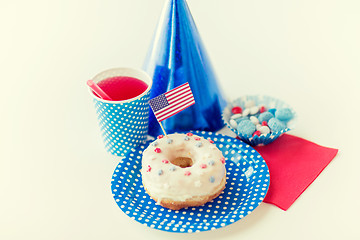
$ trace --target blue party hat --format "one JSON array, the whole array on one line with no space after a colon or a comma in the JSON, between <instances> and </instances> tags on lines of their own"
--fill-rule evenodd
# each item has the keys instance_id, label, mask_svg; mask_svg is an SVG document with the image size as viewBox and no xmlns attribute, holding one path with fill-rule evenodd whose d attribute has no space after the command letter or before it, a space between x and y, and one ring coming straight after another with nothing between
<instances>
[{"instance_id":1,"label":"blue party hat","mask_svg":"<svg viewBox=\"0 0 360 240\"><path fill-rule=\"evenodd\" d=\"M165 129L168 133L179 131L195 130L216 131L225 126L221 116L226 103L223 97L208 57L205 51L194 21L185 0L168 0L164 8L154 36L153 42L149 49L148 55L144 63L144 68L153 79L150 99L164 93L178 86L188 82L192 90L196 104L181 112L167 119L162 122ZM152 111L150 111L149 122L149 134L153 136L161 134L162 130Z\"/></svg>"}]
</instances>

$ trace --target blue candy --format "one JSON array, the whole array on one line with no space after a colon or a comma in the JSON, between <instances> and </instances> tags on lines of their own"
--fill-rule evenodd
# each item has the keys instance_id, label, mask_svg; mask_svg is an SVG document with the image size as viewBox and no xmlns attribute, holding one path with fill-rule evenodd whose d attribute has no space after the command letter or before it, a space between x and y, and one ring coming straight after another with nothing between
<instances>
[{"instance_id":1,"label":"blue candy","mask_svg":"<svg viewBox=\"0 0 360 240\"><path fill-rule=\"evenodd\" d=\"M238 124L243 121L245 120L249 120L249 117L242 117L234 119L237 123Z\"/></svg>"},{"instance_id":2,"label":"blue candy","mask_svg":"<svg viewBox=\"0 0 360 240\"><path fill-rule=\"evenodd\" d=\"M278 110L276 108L272 108L267 111L271 113L275 116L275 112Z\"/></svg>"},{"instance_id":3,"label":"blue candy","mask_svg":"<svg viewBox=\"0 0 360 240\"><path fill-rule=\"evenodd\" d=\"M264 112L260 114L258 118L260 123L264 122L263 121L267 122L272 118L274 118L274 115L272 113L268 112Z\"/></svg>"},{"instance_id":4,"label":"blue candy","mask_svg":"<svg viewBox=\"0 0 360 240\"><path fill-rule=\"evenodd\" d=\"M272 132L278 132L285 129L286 128L286 124L278 119L276 118L272 118L268 121L268 125Z\"/></svg>"},{"instance_id":5,"label":"blue candy","mask_svg":"<svg viewBox=\"0 0 360 240\"><path fill-rule=\"evenodd\" d=\"M249 120L244 120L240 122L239 123L237 129L239 134L244 135L252 135L255 131L256 129L254 124Z\"/></svg>"},{"instance_id":6,"label":"blue candy","mask_svg":"<svg viewBox=\"0 0 360 240\"><path fill-rule=\"evenodd\" d=\"M291 110L288 108L281 108L277 110L275 114L275 117L281 121L282 121L286 122L292 119L293 118L293 114Z\"/></svg>"}]
</instances>

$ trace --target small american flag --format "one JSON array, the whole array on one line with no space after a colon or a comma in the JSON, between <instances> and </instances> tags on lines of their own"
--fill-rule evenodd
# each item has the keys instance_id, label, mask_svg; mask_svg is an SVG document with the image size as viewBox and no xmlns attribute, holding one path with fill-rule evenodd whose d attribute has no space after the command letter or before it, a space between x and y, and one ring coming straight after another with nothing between
<instances>
[{"instance_id":1,"label":"small american flag","mask_svg":"<svg viewBox=\"0 0 360 240\"><path fill-rule=\"evenodd\" d=\"M196 103L195 102L192 92L188 83L179 86L150 100L149 99L149 103L159 123L160 122L174 115L192 105Z\"/></svg>"}]
</instances>

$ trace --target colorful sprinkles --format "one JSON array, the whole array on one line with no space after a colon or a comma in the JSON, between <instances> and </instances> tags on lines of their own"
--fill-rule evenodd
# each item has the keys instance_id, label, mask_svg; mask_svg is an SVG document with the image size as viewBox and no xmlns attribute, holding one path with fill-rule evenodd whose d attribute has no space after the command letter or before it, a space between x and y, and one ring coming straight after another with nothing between
<instances>
[{"instance_id":1,"label":"colorful sprinkles","mask_svg":"<svg viewBox=\"0 0 360 240\"><path fill-rule=\"evenodd\" d=\"M191 174L191 172L189 171L185 171L184 175L186 176L190 176Z\"/></svg>"},{"instance_id":2,"label":"colorful sprinkles","mask_svg":"<svg viewBox=\"0 0 360 240\"><path fill-rule=\"evenodd\" d=\"M120 162L114 172L111 183L111 189L116 203L125 214L140 223L153 229L169 232L183 233L208 232L230 225L242 219L252 212L262 201L265 195L270 181L268 171L265 163L259 154L251 152L251 148L244 150L247 145L239 141L235 142L232 138L219 136L216 140L214 145L224 145L218 148L222 151L229 151L226 157L227 173L227 185L230 186L225 189L221 196L212 202L200 207L190 208L180 211L176 211L168 210L155 203L145 191L140 176L137 171L141 166L141 161L138 157L146 146L139 148L128 158ZM171 188L165 179L167 170L174 165L164 165L160 162L165 158L151 151L152 155L157 157L164 171L164 175L158 176L154 166L152 170L152 174L162 181L162 186L164 189ZM209 174L206 178L199 182L195 181L193 183L194 189L201 189L205 184L214 185L218 177L213 174ZM249 165L250 156L251 156L252 166L256 166L257 171L249 180L243 173ZM217 158L212 158L208 156L205 162L208 166L208 169L202 169L198 167L198 172L204 172L210 170L210 161L214 161L215 165L221 164ZM129 176L137 180L130 189L128 180ZM214 183L211 183L210 176L214 176ZM236 161L236 156L241 156L240 161ZM188 178L183 175L185 171L181 171L182 178ZM219 139L224 139L226 143L221 143ZM204 132L205 140L209 135ZM147 163L144 167L145 173L147 168ZM165 138L162 143L166 143ZM225 140L229 139L229 143ZM229 149L226 145L230 145ZM246 155L248 159L244 158Z\"/></svg>"},{"instance_id":3,"label":"colorful sprinkles","mask_svg":"<svg viewBox=\"0 0 360 240\"><path fill-rule=\"evenodd\" d=\"M193 136L193 138L196 142L195 141L195 146L199 148L203 146L204 146L204 144L201 137L195 136L190 132L184 136L184 140L189 141ZM206 163L202 163L198 166L202 169L205 169L211 166L214 166L216 162L212 159ZM171 138L164 137L163 135L159 135L156 139L160 139L164 138L163 142L164 141L169 144L172 144L174 140ZM150 145L156 147L154 150L156 153L160 153L163 151L158 147L159 143L155 141ZM165 171L162 169L158 169L160 170L156 170L156 175L160 176L164 175ZM176 170L178 168L177 167L171 164L171 166L169 166L168 171L172 172ZM192 175L192 171L187 170L185 171L184 172L184 176L188 176ZM196 187L200 187L204 184L200 182L202 181L196 181L194 183ZM210 175L209 180L210 184L215 182L215 177ZM164 164L168 164L171 162L167 159L164 159L160 161ZM204 138L204 140L207 140L210 144L214 144L213 140L209 138ZM221 157L220 160L224 165L225 163L225 157ZM149 173L152 169L150 165L148 165L147 170ZM211 158L210 154L206 154L206 158ZM211 147L215 145L210 145L210 149Z\"/></svg>"}]
</instances>

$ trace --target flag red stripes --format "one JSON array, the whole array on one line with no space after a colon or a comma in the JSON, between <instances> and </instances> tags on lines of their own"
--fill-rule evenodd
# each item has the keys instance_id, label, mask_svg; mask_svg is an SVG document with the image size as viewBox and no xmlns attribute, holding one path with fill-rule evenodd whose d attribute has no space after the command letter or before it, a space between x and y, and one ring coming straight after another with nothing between
<instances>
[{"instance_id":1,"label":"flag red stripes","mask_svg":"<svg viewBox=\"0 0 360 240\"><path fill-rule=\"evenodd\" d=\"M195 104L195 101L192 92L188 83L186 83L165 93L164 94L168 104L166 104L160 109L156 111L154 111L154 113L158 121L160 122L168 118L189 107L194 104Z\"/></svg>"}]
</instances>

